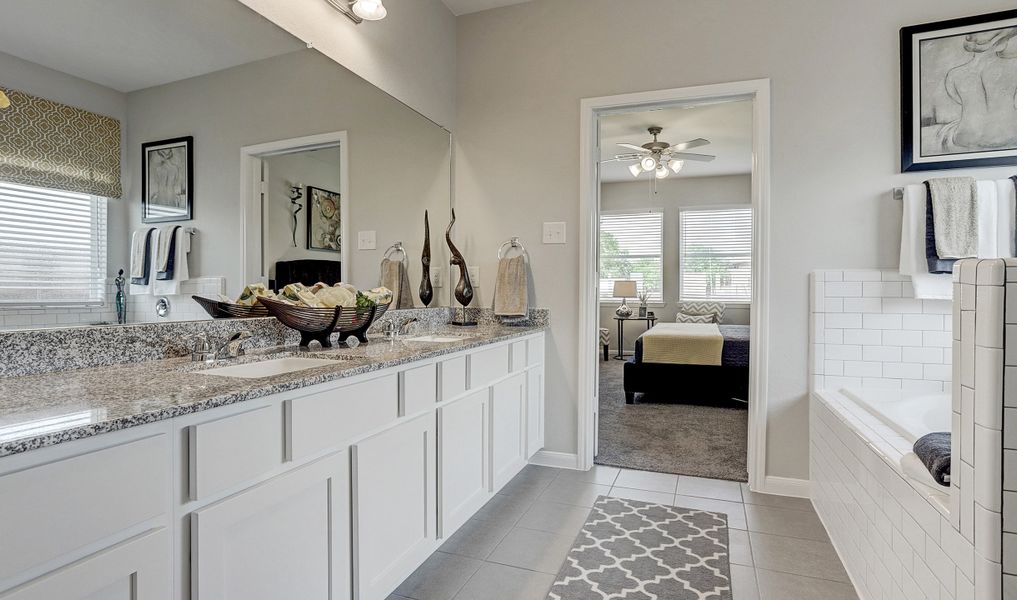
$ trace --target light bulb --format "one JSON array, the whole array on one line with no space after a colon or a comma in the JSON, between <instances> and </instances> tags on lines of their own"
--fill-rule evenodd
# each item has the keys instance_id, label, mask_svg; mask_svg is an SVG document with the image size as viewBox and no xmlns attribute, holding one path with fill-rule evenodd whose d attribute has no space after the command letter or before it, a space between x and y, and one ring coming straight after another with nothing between
<instances>
[{"instance_id":1,"label":"light bulb","mask_svg":"<svg viewBox=\"0 0 1017 600\"><path fill-rule=\"evenodd\" d=\"M641 159L640 164L644 171L649 171L654 170L657 166L657 160L652 156L647 156Z\"/></svg>"},{"instance_id":2,"label":"light bulb","mask_svg":"<svg viewBox=\"0 0 1017 600\"><path fill-rule=\"evenodd\" d=\"M637 177L642 174L643 170L640 164L637 163L629 166L628 169L633 176Z\"/></svg>"},{"instance_id":3,"label":"light bulb","mask_svg":"<svg viewBox=\"0 0 1017 600\"><path fill-rule=\"evenodd\" d=\"M655 175L657 179L663 179L667 178L670 174L668 170L664 165L659 165L655 171Z\"/></svg>"},{"instance_id":4,"label":"light bulb","mask_svg":"<svg viewBox=\"0 0 1017 600\"><path fill-rule=\"evenodd\" d=\"M387 14L387 10L384 6L381 0L357 0L353 7L353 13L365 20L373 21L385 18Z\"/></svg>"},{"instance_id":5,"label":"light bulb","mask_svg":"<svg viewBox=\"0 0 1017 600\"><path fill-rule=\"evenodd\" d=\"M681 171L684 165L684 161L678 160L672 160L669 165L672 171L677 174Z\"/></svg>"}]
</instances>

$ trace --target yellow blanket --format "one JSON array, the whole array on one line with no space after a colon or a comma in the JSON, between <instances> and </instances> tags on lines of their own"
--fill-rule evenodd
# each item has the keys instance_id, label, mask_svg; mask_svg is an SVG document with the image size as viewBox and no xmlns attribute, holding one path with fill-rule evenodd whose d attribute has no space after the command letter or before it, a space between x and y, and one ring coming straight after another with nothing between
<instances>
[{"instance_id":1,"label":"yellow blanket","mask_svg":"<svg viewBox=\"0 0 1017 600\"><path fill-rule=\"evenodd\" d=\"M642 356L643 362L650 363L704 365L722 365L723 338L717 324L709 323L661 323L641 335L643 351Z\"/></svg>"}]
</instances>

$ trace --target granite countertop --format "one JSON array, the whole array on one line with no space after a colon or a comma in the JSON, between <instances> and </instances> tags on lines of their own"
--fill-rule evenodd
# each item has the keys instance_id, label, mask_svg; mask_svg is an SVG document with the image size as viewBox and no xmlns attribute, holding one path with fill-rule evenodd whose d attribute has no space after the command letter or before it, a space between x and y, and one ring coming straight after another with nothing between
<instances>
[{"instance_id":1,"label":"granite countertop","mask_svg":"<svg viewBox=\"0 0 1017 600\"><path fill-rule=\"evenodd\" d=\"M454 342L385 341L379 336L355 349L340 347L324 350L301 351L295 346L262 349L241 358L210 365L192 363L187 357L0 379L0 457L202 411L456 352L543 331L544 326L486 326L469 332L450 328L429 332L437 335L464 336ZM335 364L264 378L239 378L202 374L205 369L298 355L307 357L333 359Z\"/></svg>"}]
</instances>

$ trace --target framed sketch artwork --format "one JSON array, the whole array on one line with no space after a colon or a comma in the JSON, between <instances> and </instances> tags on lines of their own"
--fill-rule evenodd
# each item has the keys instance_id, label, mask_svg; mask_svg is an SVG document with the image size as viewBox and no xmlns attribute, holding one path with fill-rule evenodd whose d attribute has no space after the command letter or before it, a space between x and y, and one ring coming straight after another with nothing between
<instances>
[{"instance_id":1,"label":"framed sketch artwork","mask_svg":"<svg viewBox=\"0 0 1017 600\"><path fill-rule=\"evenodd\" d=\"M338 252L342 250L342 216L341 197L339 193L307 185L307 200L309 208L307 219L308 231L308 249L317 250L329 250Z\"/></svg>"},{"instance_id":2,"label":"framed sketch artwork","mask_svg":"<svg viewBox=\"0 0 1017 600\"><path fill-rule=\"evenodd\" d=\"M193 218L193 136L177 138L142 144L142 222L153 223L189 220Z\"/></svg>"},{"instance_id":3,"label":"framed sketch artwork","mask_svg":"<svg viewBox=\"0 0 1017 600\"><path fill-rule=\"evenodd\" d=\"M1017 9L998 13L908 27L901 29L902 137L902 172L1008 165L1017 165Z\"/></svg>"}]
</instances>

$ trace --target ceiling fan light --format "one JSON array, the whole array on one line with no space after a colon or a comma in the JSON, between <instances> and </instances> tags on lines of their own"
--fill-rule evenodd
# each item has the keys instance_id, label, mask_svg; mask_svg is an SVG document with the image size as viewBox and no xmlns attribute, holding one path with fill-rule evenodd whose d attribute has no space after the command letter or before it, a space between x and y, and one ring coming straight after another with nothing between
<instances>
[{"instance_id":1,"label":"ceiling fan light","mask_svg":"<svg viewBox=\"0 0 1017 600\"><path fill-rule=\"evenodd\" d=\"M643 170L647 171L651 171L655 169L658 165L656 159L652 156L647 156L641 159L640 164Z\"/></svg>"},{"instance_id":2,"label":"ceiling fan light","mask_svg":"<svg viewBox=\"0 0 1017 600\"><path fill-rule=\"evenodd\" d=\"M629 166L628 169L633 176L633 177L637 177L642 174L643 170L640 164L636 163Z\"/></svg>"},{"instance_id":3,"label":"ceiling fan light","mask_svg":"<svg viewBox=\"0 0 1017 600\"><path fill-rule=\"evenodd\" d=\"M684 165L684 161L678 160L672 160L669 165L672 171L677 174L681 171Z\"/></svg>"},{"instance_id":4,"label":"ceiling fan light","mask_svg":"<svg viewBox=\"0 0 1017 600\"><path fill-rule=\"evenodd\" d=\"M669 176L670 172L664 165L659 165L655 170L655 175L657 179L665 179Z\"/></svg>"},{"instance_id":5,"label":"ceiling fan light","mask_svg":"<svg viewBox=\"0 0 1017 600\"><path fill-rule=\"evenodd\" d=\"M371 21L384 19L387 14L387 10L384 6L381 0L356 0L352 7L353 12L362 19Z\"/></svg>"}]
</instances>

